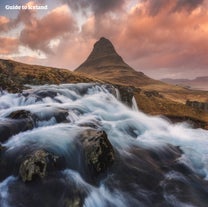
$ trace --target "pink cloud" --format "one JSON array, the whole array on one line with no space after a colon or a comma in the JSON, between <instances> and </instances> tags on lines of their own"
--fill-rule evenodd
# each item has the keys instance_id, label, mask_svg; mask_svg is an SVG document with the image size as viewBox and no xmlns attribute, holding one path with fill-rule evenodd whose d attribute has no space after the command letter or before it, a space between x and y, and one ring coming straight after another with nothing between
<instances>
[{"instance_id":1,"label":"pink cloud","mask_svg":"<svg viewBox=\"0 0 208 207\"><path fill-rule=\"evenodd\" d=\"M17 39L15 38L4 37L0 37L0 54L5 55L6 55L17 52L18 50L18 45L19 43Z\"/></svg>"},{"instance_id":2,"label":"pink cloud","mask_svg":"<svg viewBox=\"0 0 208 207\"><path fill-rule=\"evenodd\" d=\"M21 32L20 36L20 40L21 44L25 45L34 50L40 50L46 52L44 53L48 53L52 52L49 46L50 41L56 38L62 37L66 34L75 31L77 29L74 21L66 5L63 5L53 10L41 19L34 18L29 22L31 23L25 25L25 27Z\"/></svg>"}]
</instances>

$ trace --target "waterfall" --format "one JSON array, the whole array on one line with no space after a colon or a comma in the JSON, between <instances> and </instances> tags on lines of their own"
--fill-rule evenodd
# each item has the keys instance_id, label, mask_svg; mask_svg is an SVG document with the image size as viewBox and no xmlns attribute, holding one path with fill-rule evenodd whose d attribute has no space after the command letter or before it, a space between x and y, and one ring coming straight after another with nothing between
<instances>
[{"instance_id":1,"label":"waterfall","mask_svg":"<svg viewBox=\"0 0 208 207\"><path fill-rule=\"evenodd\" d=\"M121 96L119 91L116 87L115 89L116 93L116 98L120 101L121 100Z\"/></svg>"},{"instance_id":2,"label":"waterfall","mask_svg":"<svg viewBox=\"0 0 208 207\"><path fill-rule=\"evenodd\" d=\"M134 96L132 100L132 109L119 102L119 98L111 94L105 87L92 83L83 83L81 84L70 84L34 86L18 94L12 94L5 92L0 95L0 176L0 207L23 207L48 206L55 207L76 206L93 207L142 206L146 207L157 206L207 206L208 200L208 130L194 129L184 123L176 124L171 124L162 118L149 116L139 111ZM81 144L85 138L98 131L104 131L114 150L115 156L113 163L106 171L99 175L90 176L90 172L84 163L84 151ZM55 155L53 160L60 158L60 165L52 165L45 177L32 182L24 183L19 176L19 165L38 150L45 150L48 157ZM24 112L18 119L16 112ZM54 166L58 168L53 170Z\"/></svg>"},{"instance_id":3,"label":"waterfall","mask_svg":"<svg viewBox=\"0 0 208 207\"><path fill-rule=\"evenodd\" d=\"M135 97L133 95L132 102L132 109L135 111L139 111L138 108L138 107Z\"/></svg>"}]
</instances>

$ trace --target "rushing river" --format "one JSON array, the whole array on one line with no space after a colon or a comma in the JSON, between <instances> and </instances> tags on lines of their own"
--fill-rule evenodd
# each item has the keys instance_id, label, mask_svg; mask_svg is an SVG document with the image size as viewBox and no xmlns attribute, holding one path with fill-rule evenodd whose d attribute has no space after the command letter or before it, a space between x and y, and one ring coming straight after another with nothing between
<instances>
[{"instance_id":1,"label":"rushing river","mask_svg":"<svg viewBox=\"0 0 208 207\"><path fill-rule=\"evenodd\" d=\"M19 94L10 94L4 91L0 95L0 133L1 144L5 151L0 154L0 207L115 207L208 207L208 131L201 129L192 129L187 123L177 124L171 124L162 118L148 116L138 110L133 99L133 107L129 108L119 101L119 94L116 90L113 96L105 86L93 84L66 84L58 86L54 85L33 86ZM115 159L108 169L93 179L86 173L81 157L82 153L76 140L86 131L86 130L104 130L115 152ZM62 158L66 161L65 167L49 173L46 177L37 179L31 182L24 182L18 177L20 161L36 149L43 149ZM11 113L20 110L29 111L35 118L33 127L23 131L18 131L20 126L18 120L12 120L8 118Z\"/></svg>"}]
</instances>

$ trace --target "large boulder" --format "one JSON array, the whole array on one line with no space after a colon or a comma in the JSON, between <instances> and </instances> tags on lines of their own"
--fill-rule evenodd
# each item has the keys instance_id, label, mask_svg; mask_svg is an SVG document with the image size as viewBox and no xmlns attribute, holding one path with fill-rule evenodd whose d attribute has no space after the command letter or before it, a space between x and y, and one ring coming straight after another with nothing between
<instances>
[{"instance_id":1,"label":"large boulder","mask_svg":"<svg viewBox=\"0 0 208 207\"><path fill-rule=\"evenodd\" d=\"M33 129L35 126L35 118L29 111L23 110L20 110L12 112L6 117L7 119L2 120L0 124L0 141L3 142L5 141L12 136L21 132Z\"/></svg>"},{"instance_id":2,"label":"large boulder","mask_svg":"<svg viewBox=\"0 0 208 207\"><path fill-rule=\"evenodd\" d=\"M19 170L19 174L21 178L24 182L29 181L31 181L36 178L44 178L47 174L49 170L54 170L58 164L58 163L60 160L59 156L54 155L42 149L41 149L34 152L25 159L21 164Z\"/></svg>"},{"instance_id":3,"label":"large boulder","mask_svg":"<svg viewBox=\"0 0 208 207\"><path fill-rule=\"evenodd\" d=\"M82 143L84 148L84 154L86 163L91 175L97 175L106 171L112 164L115 158L115 153L113 147L108 139L107 134L103 131L92 130L88 130L86 131L85 131L84 135L81 140Z\"/></svg>"},{"instance_id":4,"label":"large boulder","mask_svg":"<svg viewBox=\"0 0 208 207\"><path fill-rule=\"evenodd\" d=\"M16 110L18 111L14 111L10 113L7 117L7 118L16 119L32 119L33 117L33 116L30 111L24 110Z\"/></svg>"}]
</instances>

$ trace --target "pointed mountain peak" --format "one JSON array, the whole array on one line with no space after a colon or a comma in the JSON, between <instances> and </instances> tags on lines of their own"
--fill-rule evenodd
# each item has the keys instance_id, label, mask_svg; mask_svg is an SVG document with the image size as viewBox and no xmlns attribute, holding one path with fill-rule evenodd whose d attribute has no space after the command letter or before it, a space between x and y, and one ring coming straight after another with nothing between
<instances>
[{"instance_id":1,"label":"pointed mountain peak","mask_svg":"<svg viewBox=\"0 0 208 207\"><path fill-rule=\"evenodd\" d=\"M126 64L122 58L116 51L113 45L109 40L104 37L101 37L94 45L93 49L89 56L88 57L75 71L91 75L102 80L111 81L115 83L139 86L147 84L155 84L159 81L156 81L148 77L141 72L137 72L131 67L127 64Z\"/></svg>"},{"instance_id":2,"label":"pointed mountain peak","mask_svg":"<svg viewBox=\"0 0 208 207\"><path fill-rule=\"evenodd\" d=\"M94 45L93 49L89 56L88 57L76 70L77 71L86 73L98 71L105 70L106 68L110 69L121 68L130 68L123 60L121 57L122 56L119 56L110 40L106 39L105 37L101 37Z\"/></svg>"},{"instance_id":3,"label":"pointed mountain peak","mask_svg":"<svg viewBox=\"0 0 208 207\"><path fill-rule=\"evenodd\" d=\"M95 59L108 55L106 56L113 55L118 55L113 45L109 40L104 37L101 37L99 41L97 41L94 45L93 50L89 56L88 59Z\"/></svg>"}]
</instances>

